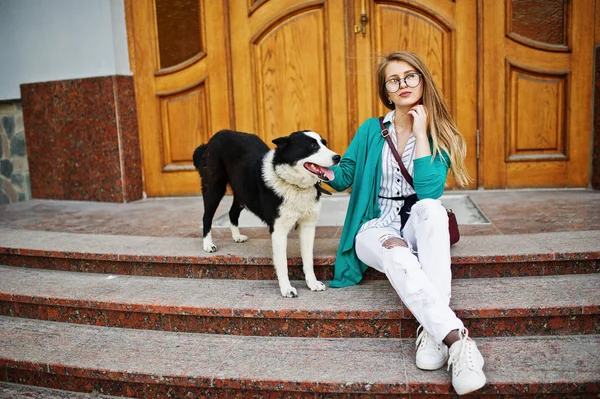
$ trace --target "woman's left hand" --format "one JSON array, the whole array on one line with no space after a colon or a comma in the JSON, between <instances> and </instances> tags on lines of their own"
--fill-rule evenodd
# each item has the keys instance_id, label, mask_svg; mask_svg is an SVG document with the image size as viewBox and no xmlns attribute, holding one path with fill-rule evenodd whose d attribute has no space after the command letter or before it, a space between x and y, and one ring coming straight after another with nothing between
<instances>
[{"instance_id":1,"label":"woman's left hand","mask_svg":"<svg viewBox=\"0 0 600 399\"><path fill-rule=\"evenodd\" d=\"M417 137L427 137L428 117L426 109L422 104L418 104L411 108L408 114L413 116L413 134Z\"/></svg>"}]
</instances>

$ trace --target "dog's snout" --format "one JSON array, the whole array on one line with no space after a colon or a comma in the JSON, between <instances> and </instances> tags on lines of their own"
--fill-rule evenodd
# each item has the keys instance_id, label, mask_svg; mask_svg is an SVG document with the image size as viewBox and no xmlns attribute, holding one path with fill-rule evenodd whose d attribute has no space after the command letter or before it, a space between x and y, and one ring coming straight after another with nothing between
<instances>
[{"instance_id":1,"label":"dog's snout","mask_svg":"<svg viewBox=\"0 0 600 399\"><path fill-rule=\"evenodd\" d=\"M333 160L334 165L336 165L340 162L341 158L341 156L337 154L332 157L332 162Z\"/></svg>"}]
</instances>

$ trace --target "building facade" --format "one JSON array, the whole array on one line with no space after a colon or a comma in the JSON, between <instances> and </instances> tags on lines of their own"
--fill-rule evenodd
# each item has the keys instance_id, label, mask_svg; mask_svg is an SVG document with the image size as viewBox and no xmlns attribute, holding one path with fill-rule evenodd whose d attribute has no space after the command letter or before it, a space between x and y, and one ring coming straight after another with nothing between
<instances>
[{"instance_id":1,"label":"building facade","mask_svg":"<svg viewBox=\"0 0 600 399\"><path fill-rule=\"evenodd\" d=\"M599 88L597 83L600 38L597 0L421 0L417 1L337 0L216 0L98 0L86 2L56 0L51 10L44 2L0 0L0 10L9 11L23 25L36 25L39 37L19 33L7 47L26 45L10 70L0 70L14 90L0 88L0 100L13 101L22 109L32 198L129 202L146 196L199 195L200 182L190 160L194 149L222 127L255 133L267 142L298 129L313 129L326 138L334 150L343 154L362 120L385 113L374 87L375 68L382 54L397 50L413 51L425 59L447 100L468 147L467 164L474 181L469 188L600 188ZM40 23L33 16L59 12L64 20L61 27ZM51 49L36 49L47 35Z\"/></svg>"}]
</instances>

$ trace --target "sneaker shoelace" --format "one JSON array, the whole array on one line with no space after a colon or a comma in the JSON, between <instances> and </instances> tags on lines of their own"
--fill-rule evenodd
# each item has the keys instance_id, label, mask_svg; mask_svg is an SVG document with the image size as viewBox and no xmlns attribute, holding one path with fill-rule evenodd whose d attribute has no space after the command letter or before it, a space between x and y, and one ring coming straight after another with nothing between
<instances>
[{"instance_id":1,"label":"sneaker shoelace","mask_svg":"<svg viewBox=\"0 0 600 399\"><path fill-rule=\"evenodd\" d=\"M451 365L455 364L453 370L457 374L465 368L469 367L473 368L472 354L470 346L468 343L468 330L465 328L459 331L459 333L461 336L461 347L458 355L450 356L448 363L447 370L449 370ZM463 358L464 351L467 350L468 354L468 360L460 362L459 360ZM465 349L468 345L469 349Z\"/></svg>"},{"instance_id":2,"label":"sneaker shoelace","mask_svg":"<svg viewBox=\"0 0 600 399\"><path fill-rule=\"evenodd\" d=\"M430 334L425 330L424 329L422 325L420 325L417 330L417 334L418 336L415 344L415 348L424 347L426 347L430 338ZM436 348L438 351L441 350L441 345L436 343Z\"/></svg>"},{"instance_id":3,"label":"sneaker shoelace","mask_svg":"<svg viewBox=\"0 0 600 399\"><path fill-rule=\"evenodd\" d=\"M417 349L420 345L422 346L426 346L428 338L428 334L426 330L425 331L422 325L420 325L417 330L417 335L418 335L415 346Z\"/></svg>"}]
</instances>

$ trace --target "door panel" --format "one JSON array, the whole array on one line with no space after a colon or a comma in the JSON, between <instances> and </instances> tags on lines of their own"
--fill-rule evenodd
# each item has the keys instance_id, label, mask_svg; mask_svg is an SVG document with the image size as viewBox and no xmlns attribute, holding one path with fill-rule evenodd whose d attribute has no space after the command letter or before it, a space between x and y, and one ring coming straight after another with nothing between
<instances>
[{"instance_id":1,"label":"door panel","mask_svg":"<svg viewBox=\"0 0 600 399\"><path fill-rule=\"evenodd\" d=\"M245 0L230 0L231 41L231 53L233 69L235 123L236 129L256 134L270 145L272 139L302 129L314 130L328 140L333 150L341 152L347 147L347 93L345 73L344 18L344 4L342 0L300 2L296 0L283 0L275 2L256 2L251 5Z\"/></svg>"},{"instance_id":2,"label":"door panel","mask_svg":"<svg viewBox=\"0 0 600 399\"><path fill-rule=\"evenodd\" d=\"M164 149L164 163L163 170L176 170L181 165L189 165L190 159L190 151L198 146L198 138L204 138L210 130L206 111L208 107L206 103L207 99L206 86L203 81L196 86L181 92L175 92L170 94L158 93L158 97L160 102L163 126L162 126ZM188 134L179 134L185 132Z\"/></svg>"},{"instance_id":3,"label":"door panel","mask_svg":"<svg viewBox=\"0 0 600 399\"><path fill-rule=\"evenodd\" d=\"M362 12L368 13L367 35L354 34L353 37L356 42L357 56L352 58L358 60L349 67L355 72L358 88L358 102L357 106L361 121L373 116L382 115L388 112L379 99L374 84L377 65L381 59L377 55L403 50L414 52L422 58L431 70L435 81L445 97L460 130L467 142L467 158L466 163L470 174L474 179L471 188L477 187L477 64L476 54L477 10L475 0L449 1L368 1L364 9L355 6L354 20L359 22ZM453 182L449 178L449 185L453 187Z\"/></svg>"},{"instance_id":4,"label":"door panel","mask_svg":"<svg viewBox=\"0 0 600 399\"><path fill-rule=\"evenodd\" d=\"M565 102L568 73L547 71L543 72L525 69L514 64L507 60L508 86L508 103L511 107L508 114L509 122L509 134L507 142L507 151L508 161L533 161L540 158L567 160L565 144Z\"/></svg>"},{"instance_id":5,"label":"door panel","mask_svg":"<svg viewBox=\"0 0 600 399\"><path fill-rule=\"evenodd\" d=\"M556 187L585 187L589 180L589 171L591 112L587 99L591 99L594 1L577 2L565 0L543 1L537 1L507 0L503 2L482 2L483 28L482 54L483 110L482 126L483 144L483 188Z\"/></svg>"},{"instance_id":6,"label":"door panel","mask_svg":"<svg viewBox=\"0 0 600 399\"><path fill-rule=\"evenodd\" d=\"M194 194L200 191L199 177L192 164L192 154L197 145L207 141L214 131L231 126L230 101L227 56L226 14L222 1L176 0L129 1L126 4L129 21L128 28L135 44L132 49L135 77L136 99L138 107L138 120L142 150L145 190L148 196L156 196Z\"/></svg>"}]
</instances>

